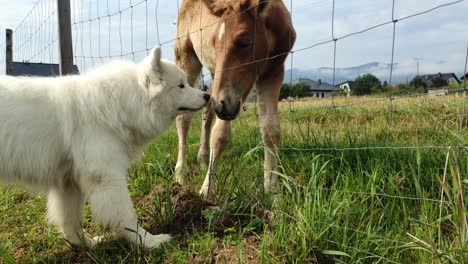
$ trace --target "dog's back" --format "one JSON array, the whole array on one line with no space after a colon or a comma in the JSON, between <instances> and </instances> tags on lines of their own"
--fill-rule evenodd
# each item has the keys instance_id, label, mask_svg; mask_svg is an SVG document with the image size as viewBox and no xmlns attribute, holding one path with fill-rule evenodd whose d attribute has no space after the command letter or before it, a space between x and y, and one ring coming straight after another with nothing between
<instances>
[{"instance_id":1,"label":"dog's back","mask_svg":"<svg viewBox=\"0 0 468 264\"><path fill-rule=\"evenodd\" d=\"M99 67L85 75L52 78L32 77L20 77L0 76L0 182L15 183L29 186L39 191L45 191L53 187L61 188L74 182L74 169L79 168L74 160L72 146L82 132L91 129L114 129L107 125L121 126L117 120L110 120L119 116L114 113L122 108L110 104L118 104L125 101L115 100L114 95L122 92L130 86L134 81L136 74L136 64L127 62L116 62ZM119 98L128 99L120 94Z\"/></svg>"},{"instance_id":2,"label":"dog's back","mask_svg":"<svg viewBox=\"0 0 468 264\"><path fill-rule=\"evenodd\" d=\"M63 180L61 173L69 170L69 159L60 129L61 125L58 116L57 106L50 95L51 88L56 80L49 78L36 78L24 77L20 78L10 77L0 77L0 180L8 182L20 182L24 184L37 187L54 185Z\"/></svg>"}]
</instances>

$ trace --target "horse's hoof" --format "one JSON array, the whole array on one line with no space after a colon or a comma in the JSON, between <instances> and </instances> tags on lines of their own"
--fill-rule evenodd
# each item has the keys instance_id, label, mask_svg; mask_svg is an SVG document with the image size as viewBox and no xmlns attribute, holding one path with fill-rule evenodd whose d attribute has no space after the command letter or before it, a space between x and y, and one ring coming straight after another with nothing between
<instances>
[{"instance_id":1,"label":"horse's hoof","mask_svg":"<svg viewBox=\"0 0 468 264\"><path fill-rule=\"evenodd\" d=\"M187 177L184 169L183 166L179 166L181 167L176 167L175 172L175 176L174 174L175 180L175 181L181 185L184 185L188 183Z\"/></svg>"}]
</instances>

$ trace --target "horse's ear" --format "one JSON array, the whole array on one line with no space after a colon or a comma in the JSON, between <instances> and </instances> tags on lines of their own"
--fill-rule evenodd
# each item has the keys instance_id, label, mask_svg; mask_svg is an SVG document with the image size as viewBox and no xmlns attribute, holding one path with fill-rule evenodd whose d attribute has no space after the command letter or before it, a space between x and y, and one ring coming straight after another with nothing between
<instances>
[{"instance_id":1,"label":"horse's ear","mask_svg":"<svg viewBox=\"0 0 468 264\"><path fill-rule=\"evenodd\" d=\"M221 17L226 9L227 8L225 0L202 0L203 2L211 12L212 14L216 16Z\"/></svg>"},{"instance_id":2,"label":"horse's ear","mask_svg":"<svg viewBox=\"0 0 468 264\"><path fill-rule=\"evenodd\" d=\"M256 14L259 15L266 13L266 10L269 5L269 3L272 1L266 0L244 0L244 2L240 5L242 11L249 10L256 10Z\"/></svg>"},{"instance_id":3,"label":"horse's ear","mask_svg":"<svg viewBox=\"0 0 468 264\"><path fill-rule=\"evenodd\" d=\"M271 1L267 0L256 0L258 8L257 6L257 13L260 14L265 13L267 8L269 5Z\"/></svg>"}]
</instances>

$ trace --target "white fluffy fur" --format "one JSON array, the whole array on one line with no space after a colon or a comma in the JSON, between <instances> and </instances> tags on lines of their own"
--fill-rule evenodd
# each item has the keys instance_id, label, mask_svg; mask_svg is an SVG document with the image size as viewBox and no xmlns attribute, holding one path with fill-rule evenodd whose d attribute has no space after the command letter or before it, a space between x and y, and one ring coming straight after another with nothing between
<instances>
[{"instance_id":1,"label":"white fluffy fur","mask_svg":"<svg viewBox=\"0 0 468 264\"><path fill-rule=\"evenodd\" d=\"M0 77L0 180L7 183L22 184L35 190L48 192L48 217L50 222L56 225L69 242L76 244L83 240L89 247L97 242L84 234L80 226L85 202L89 202L94 217L102 224L113 229L118 234L137 244L141 240L146 247L154 247L171 239L167 234L152 235L139 226L127 188L127 170L132 160L139 157L147 144L166 130L179 114L200 109L206 104L209 97L204 93L189 86L184 73L174 64L161 58L160 48L154 48L149 56L140 65L129 62L113 62L84 75L54 78Z\"/></svg>"}]
</instances>

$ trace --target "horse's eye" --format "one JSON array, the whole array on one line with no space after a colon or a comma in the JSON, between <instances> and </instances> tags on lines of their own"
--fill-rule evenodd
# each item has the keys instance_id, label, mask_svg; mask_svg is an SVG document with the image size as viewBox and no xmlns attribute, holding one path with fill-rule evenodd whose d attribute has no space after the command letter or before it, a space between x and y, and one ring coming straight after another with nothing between
<instances>
[{"instance_id":1,"label":"horse's eye","mask_svg":"<svg viewBox=\"0 0 468 264\"><path fill-rule=\"evenodd\" d=\"M235 46L236 44L236 48L241 49L245 49L249 47L250 45L250 40L248 39L239 39L238 41L237 39Z\"/></svg>"},{"instance_id":2,"label":"horse's eye","mask_svg":"<svg viewBox=\"0 0 468 264\"><path fill-rule=\"evenodd\" d=\"M186 87L183 85L185 84L181 84L177 87L182 88Z\"/></svg>"}]
</instances>

